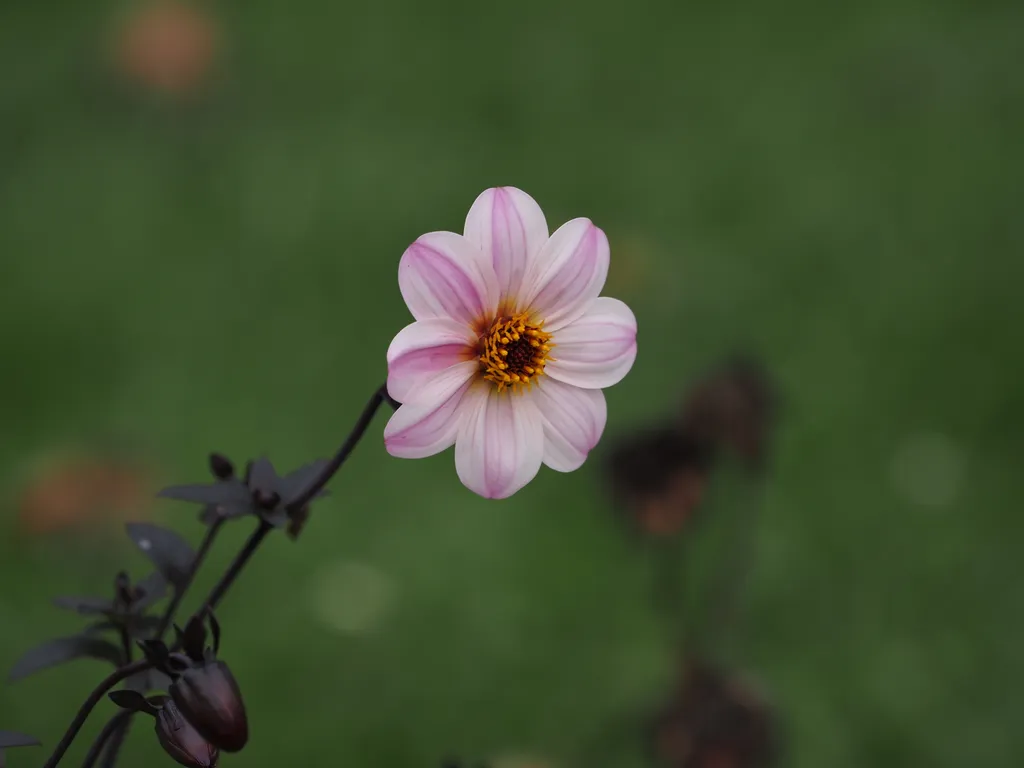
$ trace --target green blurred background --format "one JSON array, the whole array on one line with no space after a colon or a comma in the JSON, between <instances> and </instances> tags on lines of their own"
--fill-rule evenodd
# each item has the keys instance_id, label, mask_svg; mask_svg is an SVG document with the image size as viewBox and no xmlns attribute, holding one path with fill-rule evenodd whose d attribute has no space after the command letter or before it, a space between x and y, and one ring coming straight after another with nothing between
<instances>
[{"instance_id":1,"label":"green blurred background","mask_svg":"<svg viewBox=\"0 0 1024 768\"><path fill-rule=\"evenodd\" d=\"M88 450L114 434L154 466L152 483L202 481L209 449L241 458L267 452L284 468L333 451L385 374L384 349L408 318L395 281L404 246L426 230L460 230L467 207L486 186L519 185L541 202L552 225L584 214L609 233L614 261L607 291L628 301L640 320L640 354L631 376L609 392L608 440L666 412L693 378L736 348L760 355L786 397L746 609L732 643L732 662L759 679L784 717L788 765L804 768L884 766L1018 766L1024 763L1020 480L1024 150L1024 6L1015 2L703 3L348 3L254 1L200 5L198 18L146 43L144 3L4 0L0 10L0 462L6 496L0 518L0 663L7 666L36 641L77 628L76 618L46 604L52 594L104 592L116 567L145 568L112 521L40 534L22 500L39 467L70 444ZM223 605L224 653L245 690L253 734L249 749L224 765L429 767L450 753L554 766L643 764L631 738L591 754L620 716L655 702L673 678L672 644L650 601L652 562L616 525L597 456L569 477L547 471L508 502L484 502L457 483L451 452L415 463L388 458L381 442L382 415L297 544L273 538ZM103 668L85 661L0 689L0 724L55 742ZM137 726L122 765L170 764ZM190 507L162 505L153 513L195 540L201 534ZM206 587L246 533L247 522L229 530L201 582ZM12 766L42 764L39 751L11 754ZM202 23L216 25L207 64ZM84 732L93 735L113 707L105 706Z\"/></svg>"}]
</instances>

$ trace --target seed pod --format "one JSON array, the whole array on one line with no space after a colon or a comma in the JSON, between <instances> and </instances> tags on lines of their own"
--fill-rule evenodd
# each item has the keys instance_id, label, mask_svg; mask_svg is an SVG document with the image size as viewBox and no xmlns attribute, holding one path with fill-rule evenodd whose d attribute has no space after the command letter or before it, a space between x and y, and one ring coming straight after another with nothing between
<instances>
[{"instance_id":1,"label":"seed pod","mask_svg":"<svg viewBox=\"0 0 1024 768\"><path fill-rule=\"evenodd\" d=\"M191 768L213 768L218 765L219 753L217 747L205 739L189 722L183 715L174 701L167 699L156 715L156 733L162 747L178 764Z\"/></svg>"},{"instance_id":2,"label":"seed pod","mask_svg":"<svg viewBox=\"0 0 1024 768\"><path fill-rule=\"evenodd\" d=\"M246 712L239 688L229 668L223 661L211 660L184 670L170 687L169 694L185 717L203 737L224 752L239 752L248 741L248 728Z\"/></svg>"}]
</instances>

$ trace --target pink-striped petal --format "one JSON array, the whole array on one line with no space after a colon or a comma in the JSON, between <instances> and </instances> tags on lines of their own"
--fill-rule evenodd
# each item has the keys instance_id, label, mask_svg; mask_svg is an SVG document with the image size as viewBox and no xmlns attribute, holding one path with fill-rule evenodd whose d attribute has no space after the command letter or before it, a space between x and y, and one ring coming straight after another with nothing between
<instances>
[{"instance_id":1,"label":"pink-striped petal","mask_svg":"<svg viewBox=\"0 0 1024 768\"><path fill-rule=\"evenodd\" d=\"M424 458L443 451L455 442L462 411L460 405L479 368L477 362L463 362L452 366L432 377L416 390L412 399L403 403L390 419L384 430L385 446L391 455L401 458Z\"/></svg>"},{"instance_id":2,"label":"pink-striped petal","mask_svg":"<svg viewBox=\"0 0 1024 768\"><path fill-rule=\"evenodd\" d=\"M498 297L497 280L490 262L479 248L460 235L449 232L433 232L421 236L404 252L399 265L399 286L405 302L416 320L447 318L471 325L493 312L497 305Z\"/></svg>"},{"instance_id":3,"label":"pink-striped petal","mask_svg":"<svg viewBox=\"0 0 1024 768\"><path fill-rule=\"evenodd\" d=\"M387 352L388 371L387 386L389 394L395 399L404 403L426 376L431 376L453 365L476 358L473 346L477 340L469 327L449 319L433 319L415 322L402 329L393 340Z\"/></svg>"},{"instance_id":4,"label":"pink-striped petal","mask_svg":"<svg viewBox=\"0 0 1024 768\"><path fill-rule=\"evenodd\" d=\"M584 463L588 454L599 441L607 422L607 409L605 397L599 389L583 389L565 384L545 375L537 380L537 386L531 393L543 421L545 441L543 463L556 471L569 472L576 470Z\"/></svg>"},{"instance_id":5,"label":"pink-striped petal","mask_svg":"<svg viewBox=\"0 0 1024 768\"><path fill-rule=\"evenodd\" d=\"M528 264L519 301L519 309L532 311L536 318L544 322L546 332L555 331L579 317L591 301L599 296L607 276L610 258L609 244L606 235L588 219L580 218L569 221L553 233L539 253Z\"/></svg>"},{"instance_id":6,"label":"pink-striped petal","mask_svg":"<svg viewBox=\"0 0 1024 768\"><path fill-rule=\"evenodd\" d=\"M479 247L490 259L497 277L501 301L519 294L528 260L537 255L548 239L548 226L542 210L531 196L515 187L500 187L486 190L474 202L468 214L465 225L465 237Z\"/></svg>"},{"instance_id":7,"label":"pink-striped petal","mask_svg":"<svg viewBox=\"0 0 1024 768\"><path fill-rule=\"evenodd\" d=\"M531 398L507 392L500 393L487 382L472 387L465 397L466 414L461 423L456 443L455 454L457 474L464 485L481 496L493 499L509 497L533 479L539 470L543 458L544 436L541 419Z\"/></svg>"},{"instance_id":8,"label":"pink-striped petal","mask_svg":"<svg viewBox=\"0 0 1024 768\"><path fill-rule=\"evenodd\" d=\"M636 341L637 327L636 318L627 305L615 298L601 297L591 302L582 316L554 334L552 341L555 346L552 352L554 358L545 367L546 374L564 383L587 389L597 389L612 386L621 380L632 367L637 351Z\"/></svg>"}]
</instances>

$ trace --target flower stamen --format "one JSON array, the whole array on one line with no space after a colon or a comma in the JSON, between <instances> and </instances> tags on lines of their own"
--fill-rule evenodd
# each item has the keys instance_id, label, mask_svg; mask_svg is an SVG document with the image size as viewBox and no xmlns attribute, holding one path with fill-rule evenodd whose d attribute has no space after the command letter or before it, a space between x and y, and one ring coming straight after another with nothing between
<instances>
[{"instance_id":1,"label":"flower stamen","mask_svg":"<svg viewBox=\"0 0 1024 768\"><path fill-rule=\"evenodd\" d=\"M483 378L494 383L500 392L509 387L514 391L520 391L524 387L528 388L537 377L543 374L545 364L552 359L549 354L552 347L550 343L551 335L542 331L542 324L531 324L526 313L496 318L481 338L479 359Z\"/></svg>"}]
</instances>

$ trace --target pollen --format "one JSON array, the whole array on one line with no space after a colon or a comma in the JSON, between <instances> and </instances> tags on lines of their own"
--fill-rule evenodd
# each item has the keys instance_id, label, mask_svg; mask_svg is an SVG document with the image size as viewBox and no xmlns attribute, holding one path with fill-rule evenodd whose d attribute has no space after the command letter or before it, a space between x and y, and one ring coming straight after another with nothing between
<instances>
[{"instance_id":1,"label":"pollen","mask_svg":"<svg viewBox=\"0 0 1024 768\"><path fill-rule=\"evenodd\" d=\"M495 319L481 337L479 359L483 378L494 383L500 392L508 388L518 392L530 386L539 376L543 375L546 363L553 359L549 354L552 348L551 335L542 331L542 325L531 321L525 313Z\"/></svg>"}]
</instances>

